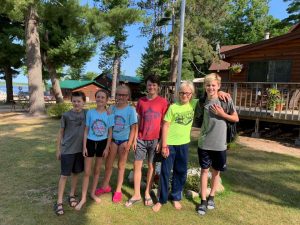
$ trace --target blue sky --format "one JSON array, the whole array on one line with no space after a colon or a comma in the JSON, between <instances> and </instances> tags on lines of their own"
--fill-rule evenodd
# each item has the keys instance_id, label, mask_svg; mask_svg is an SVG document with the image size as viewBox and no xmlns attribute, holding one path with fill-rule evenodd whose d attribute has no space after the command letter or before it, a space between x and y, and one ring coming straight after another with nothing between
<instances>
[{"instance_id":1,"label":"blue sky","mask_svg":"<svg viewBox=\"0 0 300 225\"><path fill-rule=\"evenodd\" d=\"M143 37L139 36L139 29L138 24L127 28L128 34L128 39L126 43L132 47L129 49L129 53L127 58L123 60L121 70L125 72L125 74L131 76L135 76L135 70L139 67L140 63L141 56L144 51L144 49L147 45L148 38ZM274 16L275 18L282 19L287 17L286 9L289 4L281 0L270 0L270 14ZM101 72L98 66L98 56L97 54L85 65L85 71L92 71L97 73ZM14 79L14 82L22 82L27 83L27 76L20 75ZM83 0L81 1L83 4L87 3L92 3L92 0Z\"/></svg>"}]
</instances>

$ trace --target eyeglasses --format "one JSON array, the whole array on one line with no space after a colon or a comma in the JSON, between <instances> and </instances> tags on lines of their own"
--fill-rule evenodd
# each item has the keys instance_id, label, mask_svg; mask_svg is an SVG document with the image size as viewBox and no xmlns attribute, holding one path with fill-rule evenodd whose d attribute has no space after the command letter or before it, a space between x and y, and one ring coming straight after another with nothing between
<instances>
[{"instance_id":1,"label":"eyeglasses","mask_svg":"<svg viewBox=\"0 0 300 225\"><path fill-rule=\"evenodd\" d=\"M129 95L127 94L116 94L116 96L121 97L127 97Z\"/></svg>"},{"instance_id":2,"label":"eyeglasses","mask_svg":"<svg viewBox=\"0 0 300 225\"><path fill-rule=\"evenodd\" d=\"M193 93L190 92L179 92L179 95L182 96L186 95L188 97Z\"/></svg>"}]
</instances>

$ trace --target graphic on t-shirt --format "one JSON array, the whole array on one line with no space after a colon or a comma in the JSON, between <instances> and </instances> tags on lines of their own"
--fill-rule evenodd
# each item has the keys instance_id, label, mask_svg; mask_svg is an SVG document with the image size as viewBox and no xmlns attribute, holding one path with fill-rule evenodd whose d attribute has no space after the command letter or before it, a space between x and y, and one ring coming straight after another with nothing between
<instances>
[{"instance_id":1,"label":"graphic on t-shirt","mask_svg":"<svg viewBox=\"0 0 300 225\"><path fill-rule=\"evenodd\" d=\"M98 119L94 121L91 127L92 131L95 136L103 136L105 134L107 125L106 124L103 120Z\"/></svg>"},{"instance_id":2,"label":"graphic on t-shirt","mask_svg":"<svg viewBox=\"0 0 300 225\"><path fill-rule=\"evenodd\" d=\"M126 120L121 116L119 115L117 115L113 118L115 118L115 123L113 131L117 133L121 132L123 129L124 131L125 125Z\"/></svg>"},{"instance_id":3,"label":"graphic on t-shirt","mask_svg":"<svg viewBox=\"0 0 300 225\"><path fill-rule=\"evenodd\" d=\"M146 135L151 132L153 131L151 130L158 129L154 126L149 125L154 122L158 119L160 120L161 118L161 113L159 112L153 111L151 107L149 107L144 113L145 124L146 122L147 126L145 127L146 131Z\"/></svg>"},{"instance_id":4,"label":"graphic on t-shirt","mask_svg":"<svg viewBox=\"0 0 300 225\"><path fill-rule=\"evenodd\" d=\"M184 112L179 113L175 113L174 118L175 116L175 123L177 123L183 125L187 125L193 121L194 112L193 110L191 111Z\"/></svg>"}]
</instances>

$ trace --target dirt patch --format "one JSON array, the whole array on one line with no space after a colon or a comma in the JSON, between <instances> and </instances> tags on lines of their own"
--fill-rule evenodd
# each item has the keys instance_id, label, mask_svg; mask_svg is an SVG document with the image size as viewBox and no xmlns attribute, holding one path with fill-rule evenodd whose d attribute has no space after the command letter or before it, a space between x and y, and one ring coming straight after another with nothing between
<instances>
[{"instance_id":1,"label":"dirt patch","mask_svg":"<svg viewBox=\"0 0 300 225\"><path fill-rule=\"evenodd\" d=\"M243 136L239 136L238 143L242 145L250 148L254 150L262 151L271 152L282 154L290 155L295 157L300 158L300 147L296 146L293 144L286 142L278 141L274 140L270 140L259 138L254 138ZM193 128L191 134L192 138L197 138L199 135L200 131L201 130L197 128Z\"/></svg>"}]
</instances>

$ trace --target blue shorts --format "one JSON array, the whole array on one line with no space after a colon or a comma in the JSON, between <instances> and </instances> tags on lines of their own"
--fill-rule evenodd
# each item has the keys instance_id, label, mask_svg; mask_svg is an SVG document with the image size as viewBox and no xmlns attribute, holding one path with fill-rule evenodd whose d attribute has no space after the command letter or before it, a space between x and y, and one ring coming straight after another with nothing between
<instances>
[{"instance_id":1,"label":"blue shorts","mask_svg":"<svg viewBox=\"0 0 300 225\"><path fill-rule=\"evenodd\" d=\"M226 158L227 158L226 154L226 150L222 151L206 150L205 150L198 148L198 155L200 167L203 169L207 169L211 167L215 170L218 171L225 171L227 167L226 162Z\"/></svg>"},{"instance_id":2,"label":"blue shorts","mask_svg":"<svg viewBox=\"0 0 300 225\"><path fill-rule=\"evenodd\" d=\"M78 173L83 172L84 168L84 159L81 151L80 153L70 154L62 154L61 157L61 175L66 176L70 176L72 172L73 173Z\"/></svg>"},{"instance_id":3,"label":"blue shorts","mask_svg":"<svg viewBox=\"0 0 300 225\"><path fill-rule=\"evenodd\" d=\"M117 140L113 139L112 142L113 142L117 145L119 146L120 145L123 143L128 141L128 139L124 140Z\"/></svg>"}]
</instances>

